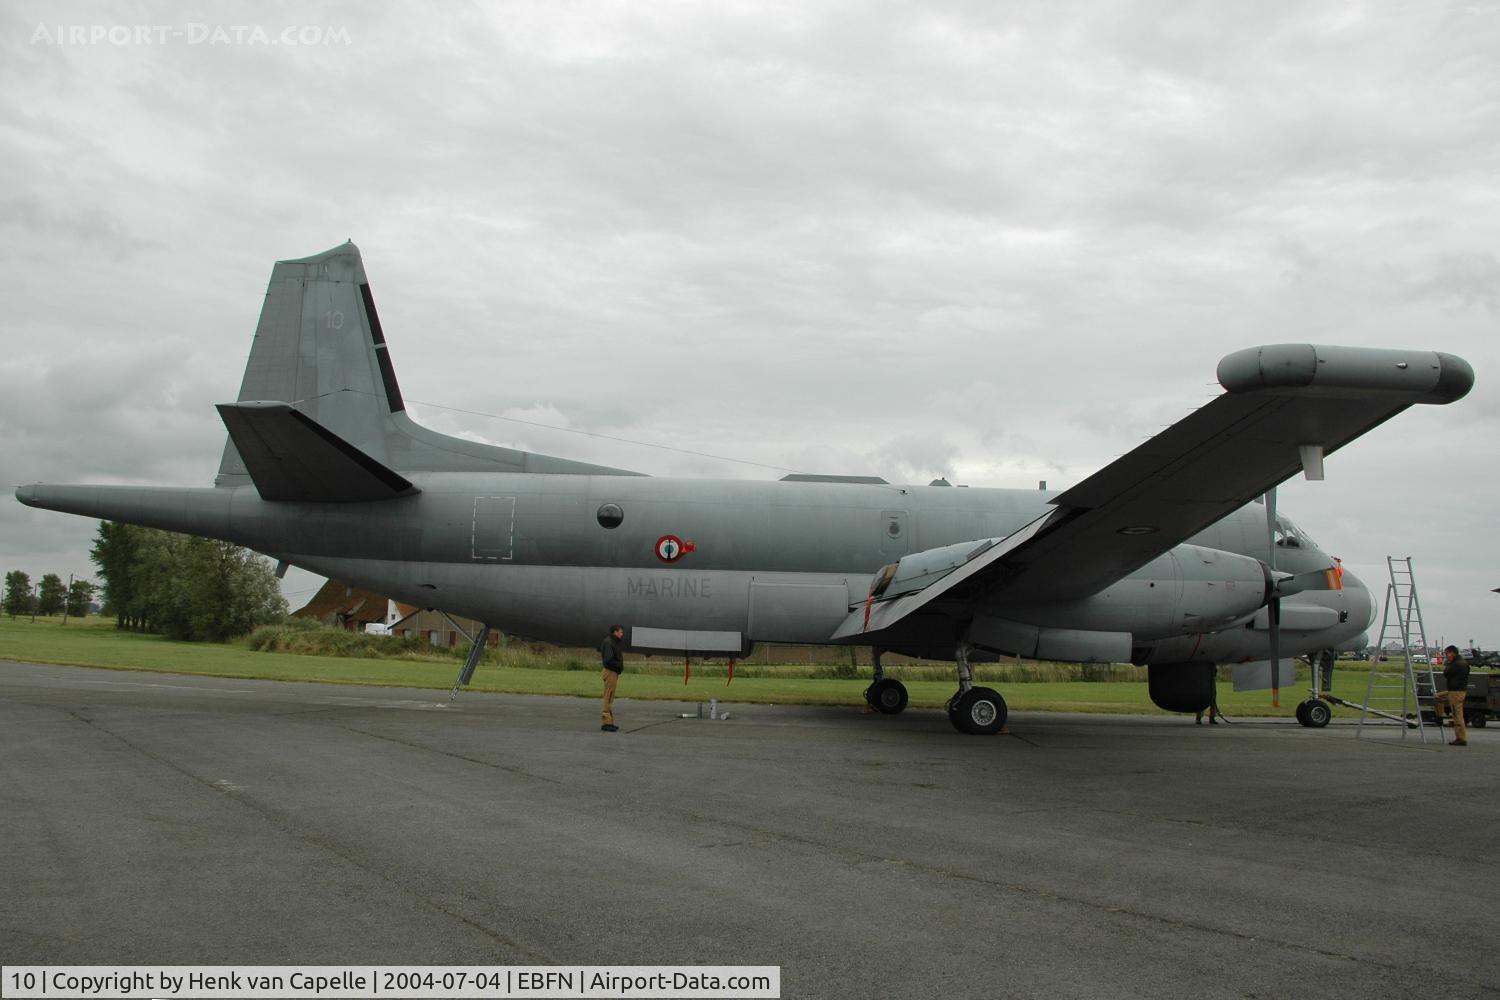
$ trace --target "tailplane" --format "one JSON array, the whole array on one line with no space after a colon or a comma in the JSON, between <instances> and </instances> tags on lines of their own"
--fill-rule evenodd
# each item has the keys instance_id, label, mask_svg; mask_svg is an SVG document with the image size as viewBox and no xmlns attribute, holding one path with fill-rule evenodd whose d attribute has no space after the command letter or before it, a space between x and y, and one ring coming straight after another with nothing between
<instances>
[{"instance_id":1,"label":"tailplane","mask_svg":"<svg viewBox=\"0 0 1500 1000\"><path fill-rule=\"evenodd\" d=\"M332 436L366 457L368 466L400 471L501 472L607 475L634 475L625 471L463 440L423 428L408 417L358 248L351 242L304 259L275 263L238 398L239 403L283 403L302 416L296 426L313 425L305 439ZM228 487L251 484L252 473L230 433L214 485ZM317 455L307 455L307 462L316 465ZM265 476L254 476L257 486Z\"/></svg>"}]
</instances>

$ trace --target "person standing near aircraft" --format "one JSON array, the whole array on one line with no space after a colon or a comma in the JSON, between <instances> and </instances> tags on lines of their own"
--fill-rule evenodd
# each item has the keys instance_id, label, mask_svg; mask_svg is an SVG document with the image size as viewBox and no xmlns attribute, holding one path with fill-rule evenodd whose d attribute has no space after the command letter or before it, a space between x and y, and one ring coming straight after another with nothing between
<instances>
[{"instance_id":1,"label":"person standing near aircraft","mask_svg":"<svg viewBox=\"0 0 1500 1000\"><path fill-rule=\"evenodd\" d=\"M1453 746L1467 746L1467 731L1464 708L1469 677L1469 666L1454 645L1448 645L1444 651L1445 665L1443 671L1446 687L1446 691L1435 694L1435 706L1440 721L1445 704L1452 714L1455 739L1450 742Z\"/></svg>"},{"instance_id":2,"label":"person standing near aircraft","mask_svg":"<svg viewBox=\"0 0 1500 1000\"><path fill-rule=\"evenodd\" d=\"M1222 715L1217 705L1217 684L1215 680L1212 699L1206 709L1200 710L1196 713L1195 725L1201 725L1203 721L1203 717L1205 710L1208 714L1210 725L1217 725Z\"/></svg>"},{"instance_id":3,"label":"person standing near aircraft","mask_svg":"<svg viewBox=\"0 0 1500 1000\"><path fill-rule=\"evenodd\" d=\"M616 732L619 728L614 721L612 705L618 681L623 669L624 630L620 624L611 625L608 635L603 641L600 648L602 667L603 691L601 717L601 731Z\"/></svg>"},{"instance_id":4,"label":"person standing near aircraft","mask_svg":"<svg viewBox=\"0 0 1500 1000\"><path fill-rule=\"evenodd\" d=\"M1330 692L1333 679L1336 654L1332 649L1321 650L1315 657L1315 666L1321 673L1321 691L1325 693Z\"/></svg>"}]
</instances>

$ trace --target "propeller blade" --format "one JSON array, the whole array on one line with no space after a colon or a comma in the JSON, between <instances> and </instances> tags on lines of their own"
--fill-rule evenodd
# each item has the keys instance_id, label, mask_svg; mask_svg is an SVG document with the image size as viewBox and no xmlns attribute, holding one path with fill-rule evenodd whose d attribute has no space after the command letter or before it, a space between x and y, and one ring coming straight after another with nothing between
<instances>
[{"instance_id":1,"label":"propeller blade","mask_svg":"<svg viewBox=\"0 0 1500 1000\"><path fill-rule=\"evenodd\" d=\"M1275 531L1276 527L1276 509L1277 497L1276 488L1273 487L1265 493L1264 501L1267 517L1267 545L1268 553L1267 564L1273 572L1276 565Z\"/></svg>"},{"instance_id":2,"label":"propeller blade","mask_svg":"<svg viewBox=\"0 0 1500 1000\"><path fill-rule=\"evenodd\" d=\"M1268 628L1271 675L1272 706L1279 709L1280 623L1280 590L1279 582L1273 587L1271 598L1268 602ZM1275 569L1276 495L1276 490L1273 486L1265 495L1267 526L1268 566L1274 577Z\"/></svg>"}]
</instances>

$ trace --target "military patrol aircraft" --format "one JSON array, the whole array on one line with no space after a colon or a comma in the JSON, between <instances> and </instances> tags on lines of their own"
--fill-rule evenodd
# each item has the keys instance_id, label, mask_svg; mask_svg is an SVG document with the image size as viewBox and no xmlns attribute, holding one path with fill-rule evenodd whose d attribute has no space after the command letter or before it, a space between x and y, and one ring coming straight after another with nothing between
<instances>
[{"instance_id":1,"label":"military patrol aircraft","mask_svg":"<svg viewBox=\"0 0 1500 1000\"><path fill-rule=\"evenodd\" d=\"M1415 403L1448 404L1470 391L1474 372L1463 359L1442 353L1296 345L1263 346L1229 354L1217 367L1223 394L1070 489L1056 492L891 484L875 478L799 474L764 482L666 479L462 440L421 427L408 416L359 252L350 242L322 254L275 264L237 402L217 406L229 436L212 488L24 485L16 496L27 505L233 541L310 571L519 634L566 644L592 644L612 622L626 623L631 650L742 658L755 642L863 644L876 652L869 702L887 714L906 707L906 689L879 666L882 652L955 661L958 685L947 714L962 733L998 733L1008 714L1001 694L973 683L969 663L1008 654L1049 660L1147 664L1151 697L1164 710L1201 711L1213 698L1214 663L1250 664L1268 685L1289 682L1283 657L1361 641L1375 610L1368 590L1275 510L1273 487L1298 472L1321 479L1324 457ZM1327 723L1327 706L1313 701L1298 708L1304 724Z\"/></svg>"}]
</instances>

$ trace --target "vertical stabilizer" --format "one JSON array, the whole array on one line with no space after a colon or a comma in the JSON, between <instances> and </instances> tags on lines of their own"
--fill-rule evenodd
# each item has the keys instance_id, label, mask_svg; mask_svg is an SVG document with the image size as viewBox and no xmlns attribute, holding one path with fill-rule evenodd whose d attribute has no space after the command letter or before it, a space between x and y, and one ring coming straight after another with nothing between
<instances>
[{"instance_id":1,"label":"vertical stabilizer","mask_svg":"<svg viewBox=\"0 0 1500 1000\"><path fill-rule=\"evenodd\" d=\"M476 471L581 474L631 474L618 470L459 439L422 428L408 417L358 248L350 241L338 247L303 259L275 263L237 402L284 403L381 466L408 471ZM227 440L215 486L234 487L251 483L246 464L231 440Z\"/></svg>"},{"instance_id":2,"label":"vertical stabilizer","mask_svg":"<svg viewBox=\"0 0 1500 1000\"><path fill-rule=\"evenodd\" d=\"M286 403L382 464L391 464L386 432L389 416L404 409L358 249L351 241L321 254L275 264L237 401L273 401ZM239 485L248 482L247 470L232 441L228 441L216 485Z\"/></svg>"}]
</instances>

